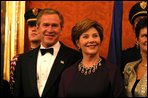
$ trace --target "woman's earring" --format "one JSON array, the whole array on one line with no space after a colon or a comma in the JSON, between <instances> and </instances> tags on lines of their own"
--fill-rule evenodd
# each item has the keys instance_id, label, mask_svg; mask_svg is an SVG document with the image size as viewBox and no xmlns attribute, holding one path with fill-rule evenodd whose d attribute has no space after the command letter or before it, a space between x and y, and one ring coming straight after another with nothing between
<instances>
[{"instance_id":1,"label":"woman's earring","mask_svg":"<svg viewBox=\"0 0 148 98\"><path fill-rule=\"evenodd\" d=\"M78 45L77 47L79 51L81 49Z\"/></svg>"}]
</instances>

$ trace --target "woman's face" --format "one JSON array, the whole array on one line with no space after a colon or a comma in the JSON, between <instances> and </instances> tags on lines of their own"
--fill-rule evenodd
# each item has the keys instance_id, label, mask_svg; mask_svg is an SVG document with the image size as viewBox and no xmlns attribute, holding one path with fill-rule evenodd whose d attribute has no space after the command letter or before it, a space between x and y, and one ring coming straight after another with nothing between
<instances>
[{"instance_id":1,"label":"woman's face","mask_svg":"<svg viewBox=\"0 0 148 98\"><path fill-rule=\"evenodd\" d=\"M147 27L145 27L141 29L139 33L139 37L138 40L140 47L141 52L143 52L147 53Z\"/></svg>"},{"instance_id":2,"label":"woman's face","mask_svg":"<svg viewBox=\"0 0 148 98\"><path fill-rule=\"evenodd\" d=\"M99 32L93 27L89 29L80 36L79 40L76 41L78 47L82 50L82 54L85 55L95 55L99 53L99 49L101 44L100 35L99 37Z\"/></svg>"}]
</instances>

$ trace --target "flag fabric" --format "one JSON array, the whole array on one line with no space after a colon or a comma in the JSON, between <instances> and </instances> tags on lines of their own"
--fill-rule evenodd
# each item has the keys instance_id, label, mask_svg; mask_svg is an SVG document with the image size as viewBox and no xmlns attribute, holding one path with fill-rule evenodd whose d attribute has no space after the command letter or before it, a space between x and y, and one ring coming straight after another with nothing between
<instances>
[{"instance_id":1,"label":"flag fabric","mask_svg":"<svg viewBox=\"0 0 148 98\"><path fill-rule=\"evenodd\" d=\"M108 54L107 60L112 63L117 65L117 66L121 67L121 59L122 43L122 18L123 6L122 2L123 3L122 1L114 1L113 15L112 18L112 26L110 40Z\"/></svg>"}]
</instances>

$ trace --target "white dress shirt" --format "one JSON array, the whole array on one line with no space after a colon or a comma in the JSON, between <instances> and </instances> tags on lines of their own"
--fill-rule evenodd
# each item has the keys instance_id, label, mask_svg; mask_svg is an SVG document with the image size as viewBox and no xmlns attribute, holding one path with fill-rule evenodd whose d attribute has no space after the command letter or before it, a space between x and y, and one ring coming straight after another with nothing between
<instances>
[{"instance_id":1,"label":"white dress shirt","mask_svg":"<svg viewBox=\"0 0 148 98\"><path fill-rule=\"evenodd\" d=\"M43 91L46 84L46 82L50 73L52 67L56 57L59 51L60 47L60 43L58 41L56 44L51 47L48 48L53 48L53 55L49 53L47 53L44 55L42 55L40 50L39 50L38 54L37 65L37 81L38 91L41 98L41 96ZM40 49L45 49L46 48L42 46L42 43Z\"/></svg>"}]
</instances>

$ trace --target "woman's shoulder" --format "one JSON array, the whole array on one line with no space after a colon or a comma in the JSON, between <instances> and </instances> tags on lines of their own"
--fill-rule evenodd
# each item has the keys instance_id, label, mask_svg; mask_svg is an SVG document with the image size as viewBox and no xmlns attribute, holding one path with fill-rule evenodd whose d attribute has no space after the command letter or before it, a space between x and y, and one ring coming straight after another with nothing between
<instances>
[{"instance_id":1,"label":"woman's shoulder","mask_svg":"<svg viewBox=\"0 0 148 98\"><path fill-rule=\"evenodd\" d=\"M74 64L70 66L64 70L61 76L61 79L62 83L63 83L68 86L69 84L72 80L74 76L77 71L77 66L79 63L79 61Z\"/></svg>"},{"instance_id":2,"label":"woman's shoulder","mask_svg":"<svg viewBox=\"0 0 148 98\"><path fill-rule=\"evenodd\" d=\"M130 62L126 64L124 70L132 70L137 64L141 62L141 58L140 60Z\"/></svg>"},{"instance_id":3,"label":"woman's shoulder","mask_svg":"<svg viewBox=\"0 0 148 98\"><path fill-rule=\"evenodd\" d=\"M77 71L78 64L80 63L80 60L78 61L64 70L64 72L62 74L63 76L70 77Z\"/></svg>"},{"instance_id":4,"label":"woman's shoulder","mask_svg":"<svg viewBox=\"0 0 148 98\"><path fill-rule=\"evenodd\" d=\"M140 64L141 60L142 59L139 60L130 62L125 65L123 73L124 75L125 73L129 74L133 71L131 70L134 70L134 67L138 65L139 62Z\"/></svg>"}]
</instances>

